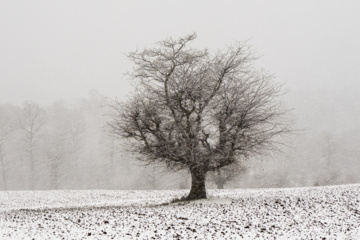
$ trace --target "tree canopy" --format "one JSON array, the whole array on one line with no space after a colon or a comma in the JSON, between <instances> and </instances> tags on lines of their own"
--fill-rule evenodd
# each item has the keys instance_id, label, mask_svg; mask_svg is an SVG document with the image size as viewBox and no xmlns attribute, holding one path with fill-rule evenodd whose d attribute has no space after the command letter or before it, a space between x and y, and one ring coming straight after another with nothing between
<instances>
[{"instance_id":1,"label":"tree canopy","mask_svg":"<svg viewBox=\"0 0 360 240\"><path fill-rule=\"evenodd\" d=\"M131 149L143 155L142 160L150 163L157 162L163 163L171 170L189 169L192 177L192 186L188 199L206 198L205 179L207 171L214 171L233 164L242 158L246 158L276 148L276 137L288 132L284 111L277 97L281 94L281 85L275 82L273 77L262 70L257 69L253 64L256 57L246 43L237 42L220 51L199 50L191 47L191 43L196 39L196 33L175 40L171 38L159 42L153 47L131 53L127 56L134 64L133 70L129 75L135 82L137 87L134 95L126 102L114 102L113 107L115 114L113 120L110 124L113 133L119 136L131 139Z\"/></svg>"}]
</instances>

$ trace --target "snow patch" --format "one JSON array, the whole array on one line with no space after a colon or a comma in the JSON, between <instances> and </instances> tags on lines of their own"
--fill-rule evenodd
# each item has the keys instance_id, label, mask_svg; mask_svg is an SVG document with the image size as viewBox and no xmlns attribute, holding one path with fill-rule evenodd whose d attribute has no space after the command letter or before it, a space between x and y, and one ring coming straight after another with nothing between
<instances>
[{"instance_id":1,"label":"snow patch","mask_svg":"<svg viewBox=\"0 0 360 240\"><path fill-rule=\"evenodd\" d=\"M144 239L259 239L360 239L360 184L351 185L310 188L280 189L253 189L209 190L210 199L172 204L162 204L185 195L187 191L48 191L26 192L0 192L0 239Z\"/></svg>"}]
</instances>

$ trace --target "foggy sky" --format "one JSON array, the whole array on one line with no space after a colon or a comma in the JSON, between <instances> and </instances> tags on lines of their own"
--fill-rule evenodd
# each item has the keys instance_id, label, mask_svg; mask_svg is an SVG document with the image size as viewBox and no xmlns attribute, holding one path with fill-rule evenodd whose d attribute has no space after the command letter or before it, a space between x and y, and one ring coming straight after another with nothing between
<instances>
[{"instance_id":1,"label":"foggy sky","mask_svg":"<svg viewBox=\"0 0 360 240\"><path fill-rule=\"evenodd\" d=\"M170 37L176 38L197 31L198 37L195 43L196 47L215 49L220 49L236 40L247 40L262 57L257 64L277 76L278 81L284 82L287 89L309 92L340 90L345 93L349 90L360 89L360 45L360 1L354 1L221 1L164 1L78 1L66 0L50 1L2 0L0 4L0 103L10 103L18 105L28 99L44 104L49 104L58 99L70 100L86 96L92 88L109 97L123 97L132 89L122 74L131 70L131 64L126 58L124 54L137 49L141 49L157 41Z\"/></svg>"}]
</instances>

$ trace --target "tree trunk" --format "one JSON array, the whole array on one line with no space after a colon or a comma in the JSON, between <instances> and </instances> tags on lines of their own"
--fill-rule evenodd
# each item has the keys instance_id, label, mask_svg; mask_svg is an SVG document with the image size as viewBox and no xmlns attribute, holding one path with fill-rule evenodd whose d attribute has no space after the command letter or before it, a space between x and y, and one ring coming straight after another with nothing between
<instances>
[{"instance_id":1,"label":"tree trunk","mask_svg":"<svg viewBox=\"0 0 360 240\"><path fill-rule=\"evenodd\" d=\"M216 181L217 189L224 189L224 182L220 181L219 181L217 183Z\"/></svg>"},{"instance_id":2,"label":"tree trunk","mask_svg":"<svg viewBox=\"0 0 360 240\"><path fill-rule=\"evenodd\" d=\"M191 178L192 179L191 188L190 192L186 199L188 200L205 199L207 198L205 184L206 171L203 168L199 167L192 167L194 168L190 168Z\"/></svg>"}]
</instances>

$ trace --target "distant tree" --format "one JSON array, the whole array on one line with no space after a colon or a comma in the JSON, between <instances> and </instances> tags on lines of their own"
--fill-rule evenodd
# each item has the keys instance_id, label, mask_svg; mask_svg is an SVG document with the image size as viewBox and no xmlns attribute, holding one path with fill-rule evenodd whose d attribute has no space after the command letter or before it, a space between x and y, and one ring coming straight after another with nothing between
<instances>
[{"instance_id":1,"label":"distant tree","mask_svg":"<svg viewBox=\"0 0 360 240\"><path fill-rule=\"evenodd\" d=\"M66 150L64 144L63 139L62 139L58 136L48 136L47 140L49 141L46 147L45 152L46 157L48 162L50 166L50 175L51 189L59 189L60 179L60 169L59 169L62 162L63 160L64 162L66 152L64 151Z\"/></svg>"},{"instance_id":2,"label":"distant tree","mask_svg":"<svg viewBox=\"0 0 360 240\"><path fill-rule=\"evenodd\" d=\"M332 163L335 153L334 146L334 144L335 146L333 137L334 138L332 134L328 132L324 132L322 137L324 142L323 152L323 156L326 160L326 166L327 170L331 170L329 169L331 168L333 163Z\"/></svg>"},{"instance_id":3,"label":"distant tree","mask_svg":"<svg viewBox=\"0 0 360 240\"><path fill-rule=\"evenodd\" d=\"M71 109L66 108L65 103L61 101L57 101L47 108L47 123L45 126L45 134L42 135L43 145L42 151L48 164L49 171L50 175L50 185L51 189L57 189L61 188L61 183L64 183L63 179L72 180L69 175L70 175L72 167L69 158L72 149L70 147L70 133L71 125L68 119L71 112Z\"/></svg>"},{"instance_id":4,"label":"distant tree","mask_svg":"<svg viewBox=\"0 0 360 240\"><path fill-rule=\"evenodd\" d=\"M9 144L11 141L10 137L11 133L15 130L15 127L13 123L14 119L14 115L16 112L16 108L10 105L0 105L0 163L2 179L2 189L7 191L8 187L8 171L9 165L6 160L9 152Z\"/></svg>"},{"instance_id":5,"label":"distant tree","mask_svg":"<svg viewBox=\"0 0 360 240\"><path fill-rule=\"evenodd\" d=\"M228 166L218 169L217 170L210 173L209 176L210 180L216 184L218 190L219 189L223 189L225 185L232 181L233 181L238 178L240 174L243 174L245 170L243 167L233 165Z\"/></svg>"},{"instance_id":6,"label":"distant tree","mask_svg":"<svg viewBox=\"0 0 360 240\"><path fill-rule=\"evenodd\" d=\"M84 110L80 107L69 110L67 118L68 123L69 121L69 131L68 129L70 150L69 152L70 164L72 168L70 173L74 182L78 183L79 185L82 181L83 176L81 166L81 156L84 151L84 142L86 131L86 123L84 114Z\"/></svg>"},{"instance_id":7,"label":"distant tree","mask_svg":"<svg viewBox=\"0 0 360 240\"><path fill-rule=\"evenodd\" d=\"M29 184L31 190L35 188L36 171L35 170L35 149L38 143L39 138L38 134L44 123L44 110L37 104L33 102L25 102L21 110L20 116L18 120L18 127L23 131L24 135L25 148L26 158L28 162L30 171L30 175Z\"/></svg>"},{"instance_id":8,"label":"distant tree","mask_svg":"<svg viewBox=\"0 0 360 240\"><path fill-rule=\"evenodd\" d=\"M273 81L273 77L253 67L254 55L246 44L236 43L223 51L211 52L207 50L198 50L188 46L196 37L195 33L177 40L169 39L159 42L156 46L140 51L130 53L128 57L135 65L133 71L130 75L137 85L136 92L126 103L115 101L113 107L115 111L113 119L110 123L113 133L121 137L128 138L132 151L139 153L143 156L141 160L151 163L159 162L164 164L168 169L176 171L187 168L190 172L192 181L188 200L206 198L205 180L207 172L218 170L231 165L244 158L248 158L253 154L260 154L276 148L276 137L289 131L284 120L285 113L277 99L281 91L281 86Z\"/></svg>"}]
</instances>

